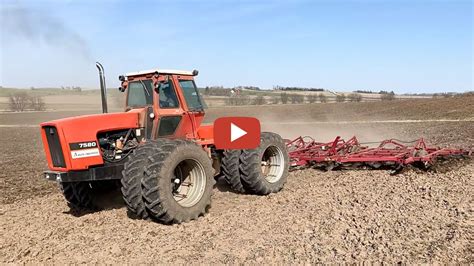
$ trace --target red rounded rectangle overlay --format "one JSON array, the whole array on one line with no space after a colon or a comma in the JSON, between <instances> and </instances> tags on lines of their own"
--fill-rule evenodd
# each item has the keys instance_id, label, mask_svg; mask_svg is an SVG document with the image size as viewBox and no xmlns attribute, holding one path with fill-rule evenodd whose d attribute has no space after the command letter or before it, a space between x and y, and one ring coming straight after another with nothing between
<instances>
[{"instance_id":1,"label":"red rounded rectangle overlay","mask_svg":"<svg viewBox=\"0 0 474 266\"><path fill-rule=\"evenodd\" d=\"M261 129L259 120L253 117L223 117L215 120L214 125L214 142L217 149L224 149L228 150L233 149L256 149L260 144L260 133Z\"/></svg>"}]
</instances>

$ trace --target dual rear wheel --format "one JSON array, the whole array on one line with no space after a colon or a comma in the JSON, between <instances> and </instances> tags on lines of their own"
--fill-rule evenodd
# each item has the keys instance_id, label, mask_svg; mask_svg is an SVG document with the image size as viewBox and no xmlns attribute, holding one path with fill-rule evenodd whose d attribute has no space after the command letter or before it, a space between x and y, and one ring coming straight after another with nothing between
<instances>
[{"instance_id":1,"label":"dual rear wheel","mask_svg":"<svg viewBox=\"0 0 474 266\"><path fill-rule=\"evenodd\" d=\"M266 195L271 193L275 193L281 190L286 182L288 173L288 154L286 150L286 146L283 139L277 134L269 132L262 132L259 148L247 150L230 150L224 152L222 162L222 172L226 180L234 191L242 193L249 193L259 195Z\"/></svg>"}]
</instances>

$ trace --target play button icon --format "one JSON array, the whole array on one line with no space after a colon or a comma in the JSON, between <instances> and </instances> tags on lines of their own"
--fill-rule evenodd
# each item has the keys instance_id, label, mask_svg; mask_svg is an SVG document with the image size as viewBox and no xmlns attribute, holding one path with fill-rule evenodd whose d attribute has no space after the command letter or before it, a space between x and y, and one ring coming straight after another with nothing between
<instances>
[{"instance_id":1,"label":"play button icon","mask_svg":"<svg viewBox=\"0 0 474 266\"><path fill-rule=\"evenodd\" d=\"M250 117L224 117L216 119L214 123L214 141L216 148L229 150L230 149L253 149L258 147L260 143L260 124L257 118Z\"/></svg>"},{"instance_id":2,"label":"play button icon","mask_svg":"<svg viewBox=\"0 0 474 266\"><path fill-rule=\"evenodd\" d=\"M247 133L247 132L243 130L239 127L237 126L233 123L231 123L231 142L233 142L237 139L241 138L241 137L246 135Z\"/></svg>"}]
</instances>

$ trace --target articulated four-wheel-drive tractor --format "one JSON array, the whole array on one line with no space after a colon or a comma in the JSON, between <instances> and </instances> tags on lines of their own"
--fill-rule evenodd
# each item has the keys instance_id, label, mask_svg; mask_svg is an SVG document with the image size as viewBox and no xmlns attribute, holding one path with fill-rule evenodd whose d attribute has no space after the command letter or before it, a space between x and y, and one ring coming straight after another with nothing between
<instances>
[{"instance_id":1,"label":"articulated four-wheel-drive tractor","mask_svg":"<svg viewBox=\"0 0 474 266\"><path fill-rule=\"evenodd\" d=\"M131 73L119 77L121 84L120 91L126 93L125 113L107 113L106 91L103 67L97 63L100 75L103 114L83 116L52 121L41 124L43 142L50 170L45 172L45 177L59 182L65 197L71 208L94 208L94 197L119 184L130 216L141 218L149 218L164 223L179 223L195 219L207 212L210 205L212 190L216 177L223 176L235 192L265 195L280 191L286 182L289 170L309 168L319 168L324 170L341 169L389 169L395 174L407 167L429 169L438 162L454 158L471 158L473 149L457 149L428 146L423 138L408 142L392 139L383 141L376 147L367 146L354 137L346 141L337 136L333 142L319 142L310 137L299 137L293 140L283 140L278 134L267 132L261 133L259 146L255 149L233 150L221 150L214 145L214 131L212 125L202 125L204 114L204 103L194 82L197 71L152 70Z\"/></svg>"},{"instance_id":2,"label":"articulated four-wheel-drive tractor","mask_svg":"<svg viewBox=\"0 0 474 266\"><path fill-rule=\"evenodd\" d=\"M180 223L195 219L207 212L211 202L211 196L216 175L224 176L234 191L263 195L280 191L286 182L289 164L288 154L285 142L278 134L267 132L262 132L260 147L250 150L220 150L215 147L213 139L213 125L201 125L204 117L204 103L194 82L197 71L180 71L159 69L130 73L119 77L121 84L120 91L126 94L125 111L120 113L107 113L106 87L102 64L96 63L99 70L103 114L80 116L41 123L42 138L48 164L50 170L44 173L46 178L58 182L68 203L71 208L95 208L94 198L106 188L121 183L121 190L130 215L137 218L149 218L164 223Z\"/></svg>"}]
</instances>

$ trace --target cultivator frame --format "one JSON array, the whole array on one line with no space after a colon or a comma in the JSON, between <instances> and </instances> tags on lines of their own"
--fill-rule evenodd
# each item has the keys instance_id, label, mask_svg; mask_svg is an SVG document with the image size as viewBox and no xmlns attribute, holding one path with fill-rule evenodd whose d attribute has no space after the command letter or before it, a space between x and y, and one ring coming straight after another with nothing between
<instances>
[{"instance_id":1,"label":"cultivator frame","mask_svg":"<svg viewBox=\"0 0 474 266\"><path fill-rule=\"evenodd\" d=\"M421 168L426 169L433 165L438 159L446 159L452 157L459 157L470 156L473 152L463 149L443 148L428 146L423 138L414 141L406 142L395 139L389 139L381 142L375 147L363 146L370 143L361 143L355 136L346 141L339 136L334 141L325 143L316 141L310 137L300 137L293 140L286 140L290 161L291 170L309 167L322 168L326 170L331 170L337 168L359 168L363 167L378 168L383 167L392 169L396 172L409 165L411 165ZM415 143L412 145L406 145L409 143Z\"/></svg>"}]
</instances>

